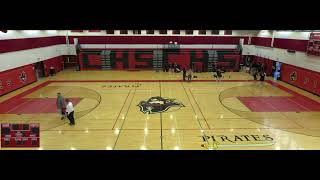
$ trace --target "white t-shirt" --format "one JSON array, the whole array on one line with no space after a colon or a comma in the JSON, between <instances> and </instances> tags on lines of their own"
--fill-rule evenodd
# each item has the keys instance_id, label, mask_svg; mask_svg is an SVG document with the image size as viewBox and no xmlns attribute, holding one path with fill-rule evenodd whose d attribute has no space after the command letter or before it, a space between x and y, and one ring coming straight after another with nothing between
<instances>
[{"instance_id":1,"label":"white t-shirt","mask_svg":"<svg viewBox=\"0 0 320 180\"><path fill-rule=\"evenodd\" d=\"M66 107L66 112L69 114L74 111L74 108L72 102L69 102Z\"/></svg>"}]
</instances>

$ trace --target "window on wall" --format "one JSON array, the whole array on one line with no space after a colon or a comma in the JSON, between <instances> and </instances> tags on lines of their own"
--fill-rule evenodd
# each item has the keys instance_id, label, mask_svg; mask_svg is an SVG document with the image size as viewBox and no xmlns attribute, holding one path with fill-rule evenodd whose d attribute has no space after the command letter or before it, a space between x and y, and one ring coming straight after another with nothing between
<instances>
[{"instance_id":1,"label":"window on wall","mask_svg":"<svg viewBox=\"0 0 320 180\"><path fill-rule=\"evenodd\" d=\"M219 30L212 30L212 32L211 30L212 34L217 35L219 35Z\"/></svg>"},{"instance_id":2,"label":"window on wall","mask_svg":"<svg viewBox=\"0 0 320 180\"><path fill-rule=\"evenodd\" d=\"M193 30L187 30L184 32L188 35L193 35Z\"/></svg>"},{"instance_id":3,"label":"window on wall","mask_svg":"<svg viewBox=\"0 0 320 180\"><path fill-rule=\"evenodd\" d=\"M154 30L146 30L146 34L154 34Z\"/></svg>"},{"instance_id":4,"label":"window on wall","mask_svg":"<svg viewBox=\"0 0 320 180\"><path fill-rule=\"evenodd\" d=\"M173 29L172 34L180 34L180 30L174 30Z\"/></svg>"},{"instance_id":5,"label":"window on wall","mask_svg":"<svg viewBox=\"0 0 320 180\"><path fill-rule=\"evenodd\" d=\"M141 34L141 30L133 30L133 34Z\"/></svg>"},{"instance_id":6,"label":"window on wall","mask_svg":"<svg viewBox=\"0 0 320 180\"><path fill-rule=\"evenodd\" d=\"M114 34L114 30L106 30L106 34Z\"/></svg>"},{"instance_id":7,"label":"window on wall","mask_svg":"<svg viewBox=\"0 0 320 180\"><path fill-rule=\"evenodd\" d=\"M167 30L159 30L159 34L167 34Z\"/></svg>"},{"instance_id":8,"label":"window on wall","mask_svg":"<svg viewBox=\"0 0 320 180\"><path fill-rule=\"evenodd\" d=\"M201 35L206 35L206 30L199 30L198 34Z\"/></svg>"},{"instance_id":9,"label":"window on wall","mask_svg":"<svg viewBox=\"0 0 320 180\"><path fill-rule=\"evenodd\" d=\"M232 35L232 30L225 30L224 33L226 35Z\"/></svg>"},{"instance_id":10,"label":"window on wall","mask_svg":"<svg viewBox=\"0 0 320 180\"><path fill-rule=\"evenodd\" d=\"M120 34L128 34L128 30L120 30Z\"/></svg>"}]
</instances>

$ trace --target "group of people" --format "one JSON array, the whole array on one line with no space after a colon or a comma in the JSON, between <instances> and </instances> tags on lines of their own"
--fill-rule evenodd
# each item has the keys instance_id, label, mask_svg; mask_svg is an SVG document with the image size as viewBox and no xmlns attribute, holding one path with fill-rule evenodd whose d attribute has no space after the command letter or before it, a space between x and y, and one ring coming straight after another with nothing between
<instances>
[{"instance_id":1,"label":"group of people","mask_svg":"<svg viewBox=\"0 0 320 180\"><path fill-rule=\"evenodd\" d=\"M263 71L261 71L255 70L253 73L254 80L257 80L258 76L257 78L258 74L260 77L260 81L264 81L265 79L266 73Z\"/></svg>"},{"instance_id":2,"label":"group of people","mask_svg":"<svg viewBox=\"0 0 320 180\"><path fill-rule=\"evenodd\" d=\"M223 76L222 77L222 73L226 72L225 71L221 69L218 68L213 71L214 75L213 73L214 79L215 77L217 81L220 81Z\"/></svg>"},{"instance_id":3,"label":"group of people","mask_svg":"<svg viewBox=\"0 0 320 180\"><path fill-rule=\"evenodd\" d=\"M266 74L264 68L264 64L261 63L251 62L251 67L250 65L249 73L252 74L252 75L254 79L254 80L258 80L258 74L260 77L260 81L264 81L266 76Z\"/></svg>"},{"instance_id":4,"label":"group of people","mask_svg":"<svg viewBox=\"0 0 320 180\"><path fill-rule=\"evenodd\" d=\"M75 125L74 112L74 108L72 103L69 98L65 100L61 93L57 93L57 99L56 104L60 114L61 114L61 120L64 120L66 116L70 122L69 124L71 125Z\"/></svg>"},{"instance_id":5,"label":"group of people","mask_svg":"<svg viewBox=\"0 0 320 180\"><path fill-rule=\"evenodd\" d=\"M187 68L180 68L182 67L178 64L176 63L173 63L165 65L164 70L166 72L173 72L178 73L182 72L183 74L183 81L187 81L190 82L192 78L192 74L193 72L191 68L188 70L185 69Z\"/></svg>"},{"instance_id":6,"label":"group of people","mask_svg":"<svg viewBox=\"0 0 320 180\"><path fill-rule=\"evenodd\" d=\"M173 63L165 65L164 70L166 72L174 72L178 73L182 71L181 68L182 67L178 64L176 63Z\"/></svg>"}]
</instances>

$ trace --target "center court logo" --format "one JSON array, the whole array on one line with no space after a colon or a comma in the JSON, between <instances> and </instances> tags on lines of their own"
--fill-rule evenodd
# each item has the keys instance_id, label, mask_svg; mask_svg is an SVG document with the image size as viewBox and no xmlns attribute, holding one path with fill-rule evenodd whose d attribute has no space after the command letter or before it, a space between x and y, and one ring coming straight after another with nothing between
<instances>
[{"instance_id":1,"label":"center court logo","mask_svg":"<svg viewBox=\"0 0 320 180\"><path fill-rule=\"evenodd\" d=\"M144 113L145 114L152 114L164 112L168 111L169 109L176 110L180 109L182 107L186 107L181 102L175 99L163 98L159 96L155 96L157 97L152 97L147 100L143 101L140 102L137 106L141 107L140 108L140 111Z\"/></svg>"}]
</instances>

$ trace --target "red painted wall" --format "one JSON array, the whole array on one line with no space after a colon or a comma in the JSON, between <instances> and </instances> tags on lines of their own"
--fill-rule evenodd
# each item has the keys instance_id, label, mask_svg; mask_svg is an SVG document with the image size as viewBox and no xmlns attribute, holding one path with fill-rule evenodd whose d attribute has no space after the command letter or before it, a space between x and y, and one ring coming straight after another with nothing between
<instances>
[{"instance_id":1,"label":"red painted wall","mask_svg":"<svg viewBox=\"0 0 320 180\"><path fill-rule=\"evenodd\" d=\"M61 56L53 58L43 61L44 65L45 72L45 76L49 76L50 68L52 65L55 69L56 73L62 70L63 70L63 56Z\"/></svg>"},{"instance_id":2,"label":"red painted wall","mask_svg":"<svg viewBox=\"0 0 320 180\"><path fill-rule=\"evenodd\" d=\"M73 43L73 38L78 38L80 44L166 44L171 41L176 41L180 44L239 44L240 37L245 39L244 44L248 44L248 37L234 36L168 36L69 36L70 43ZM65 36L53 36L51 37L28 38L20 39L16 39L0 40L0 53L16 51L37 48L60 44L65 44ZM305 52L307 48L308 40L285 39L275 38L274 43L274 47L277 48L287 49ZM254 45L265 46L270 47L272 38L252 37L251 44Z\"/></svg>"},{"instance_id":3,"label":"red painted wall","mask_svg":"<svg viewBox=\"0 0 320 180\"><path fill-rule=\"evenodd\" d=\"M26 66L25 66L13 69L6 71L0 73L0 96L12 91L13 91L26 85L36 81L36 73L35 75L34 65L28 65ZM25 74L25 79L22 78L21 74Z\"/></svg>"},{"instance_id":4,"label":"red painted wall","mask_svg":"<svg viewBox=\"0 0 320 180\"><path fill-rule=\"evenodd\" d=\"M270 47L271 45L272 38L255 37L252 37L251 42L252 45L263 46Z\"/></svg>"},{"instance_id":5,"label":"red painted wall","mask_svg":"<svg viewBox=\"0 0 320 180\"><path fill-rule=\"evenodd\" d=\"M69 36L69 41L70 43L74 43L73 39L78 37L78 43L81 44L167 44L171 41L175 41L179 43L180 44L239 44L240 38L244 38L244 44L248 44L248 39L247 37L235 36Z\"/></svg>"},{"instance_id":6,"label":"red painted wall","mask_svg":"<svg viewBox=\"0 0 320 180\"><path fill-rule=\"evenodd\" d=\"M274 44L273 44L275 48L287 49L292 50L306 52L307 50L308 40L304 40L290 39L274 39Z\"/></svg>"},{"instance_id":7,"label":"red painted wall","mask_svg":"<svg viewBox=\"0 0 320 180\"><path fill-rule=\"evenodd\" d=\"M4 53L8 52L24 50L29 49L44 47L53 45L62 44L66 44L65 37L61 36L54 36L52 37L46 37L32 38L20 39L16 39L0 40L0 53Z\"/></svg>"},{"instance_id":8,"label":"red painted wall","mask_svg":"<svg viewBox=\"0 0 320 180\"><path fill-rule=\"evenodd\" d=\"M288 83L318 95L320 95L320 73L318 72L313 71L294 66L286 64L282 64L281 69L281 80ZM296 79L294 80L291 79L291 75L293 74L294 71L296 74Z\"/></svg>"},{"instance_id":9,"label":"red painted wall","mask_svg":"<svg viewBox=\"0 0 320 180\"><path fill-rule=\"evenodd\" d=\"M287 39L275 38L274 40L273 47L276 48L286 49L298 51L302 52L306 52L307 50L308 40L289 39ZM251 44L254 45L260 46L271 47L271 44L272 38L256 37L252 37Z\"/></svg>"}]
</instances>

